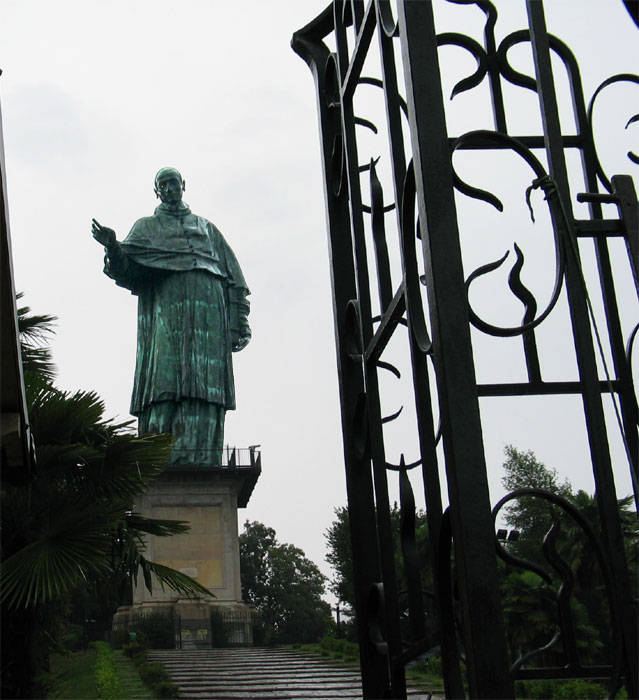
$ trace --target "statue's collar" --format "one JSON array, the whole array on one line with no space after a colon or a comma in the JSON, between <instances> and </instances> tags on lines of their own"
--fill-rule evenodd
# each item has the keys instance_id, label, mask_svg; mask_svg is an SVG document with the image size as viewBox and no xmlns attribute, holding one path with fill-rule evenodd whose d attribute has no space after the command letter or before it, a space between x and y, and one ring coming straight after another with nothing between
<instances>
[{"instance_id":1,"label":"statue's collar","mask_svg":"<svg viewBox=\"0 0 639 700\"><path fill-rule=\"evenodd\" d=\"M155 215L164 215L179 218L183 218L190 214L191 210L186 203L180 201L177 206L172 206L166 203L161 203L155 210Z\"/></svg>"}]
</instances>

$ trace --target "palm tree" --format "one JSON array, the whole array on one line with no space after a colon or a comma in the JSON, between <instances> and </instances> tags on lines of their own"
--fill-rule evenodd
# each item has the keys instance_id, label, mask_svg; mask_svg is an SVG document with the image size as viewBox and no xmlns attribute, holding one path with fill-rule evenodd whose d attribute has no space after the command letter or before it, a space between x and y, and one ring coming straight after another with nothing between
<instances>
[{"instance_id":1,"label":"palm tree","mask_svg":"<svg viewBox=\"0 0 639 700\"><path fill-rule=\"evenodd\" d=\"M144 535L168 536L189 530L186 522L145 519L131 511L135 499L166 466L171 445L170 435L137 437L129 423L104 419L105 405L94 392L64 392L53 386L54 369L46 342L55 318L51 316L32 316L28 307L21 307L19 315L27 405L36 458L36 469L27 475L8 469L2 474L2 562L0 566L0 598L3 608L3 638L3 685L8 697L35 697L34 672L46 659L47 613L74 588L89 581L111 577L120 582L135 581L140 571L148 588L154 580L186 595L211 595L190 577L144 558ZM26 652L13 642L18 629L28 643Z\"/></svg>"}]
</instances>

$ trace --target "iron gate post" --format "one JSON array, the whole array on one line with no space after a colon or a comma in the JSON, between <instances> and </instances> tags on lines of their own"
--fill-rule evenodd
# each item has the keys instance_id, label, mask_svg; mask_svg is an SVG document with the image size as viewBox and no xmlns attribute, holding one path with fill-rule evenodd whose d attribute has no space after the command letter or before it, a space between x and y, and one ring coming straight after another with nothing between
<instances>
[{"instance_id":1,"label":"iron gate post","mask_svg":"<svg viewBox=\"0 0 639 700\"><path fill-rule=\"evenodd\" d=\"M460 597L466 622L464 631L470 696L480 698L513 698L514 691L507 658L497 575L494 536L469 325L467 297L463 272L450 156L438 62L436 37L431 0L420 2L401 0L398 9L400 33L423 250L426 273L443 440L452 520L456 564L459 568Z\"/></svg>"}]
</instances>

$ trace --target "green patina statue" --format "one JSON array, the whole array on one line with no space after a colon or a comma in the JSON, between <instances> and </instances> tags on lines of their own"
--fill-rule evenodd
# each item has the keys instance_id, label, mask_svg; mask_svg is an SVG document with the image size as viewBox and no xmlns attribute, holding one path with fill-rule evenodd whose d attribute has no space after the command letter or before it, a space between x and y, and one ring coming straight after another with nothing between
<instances>
[{"instance_id":1,"label":"green patina statue","mask_svg":"<svg viewBox=\"0 0 639 700\"><path fill-rule=\"evenodd\" d=\"M193 214L182 200L185 183L179 172L172 168L162 168L155 177L155 192L161 201L154 214L136 221L124 242L118 242L114 231L93 220L93 237L105 247L105 274L138 296L138 336L136 369L130 410L138 419L140 434L172 433L174 440L170 464L217 465L221 464L225 412L236 407L231 352L243 349L250 340L248 289L236 257L218 229L209 221Z\"/></svg>"}]
</instances>

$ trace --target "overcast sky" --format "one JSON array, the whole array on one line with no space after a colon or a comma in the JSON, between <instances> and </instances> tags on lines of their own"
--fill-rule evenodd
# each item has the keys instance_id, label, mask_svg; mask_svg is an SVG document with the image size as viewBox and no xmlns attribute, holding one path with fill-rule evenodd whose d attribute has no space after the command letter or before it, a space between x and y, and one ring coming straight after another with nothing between
<instances>
[{"instance_id":1,"label":"overcast sky","mask_svg":"<svg viewBox=\"0 0 639 700\"><path fill-rule=\"evenodd\" d=\"M102 275L102 249L90 236L92 216L124 238L135 220L154 211L153 175L161 166L176 166L186 179L185 199L194 212L215 222L235 251L251 290L253 340L246 350L234 356L238 410L227 415L226 442L239 447L262 444L263 473L247 509L238 516L274 526L281 541L297 544L326 572L324 533L345 496L325 219L314 85L307 65L290 50L290 36L325 8L324 0L184 0L180 3L164 0L3 0L0 10L0 82L16 287L34 311L59 316L53 347L62 389L94 389L105 400L109 416L127 417L135 362L137 299ZM500 497L500 468L504 443L531 450L579 488L594 491L582 421L577 398L524 402L484 402L484 434L493 503ZM637 71L637 31L619 0L552 0L545 9L550 30L568 43L580 62L587 98L609 74ZM530 179L508 161L493 160L491 169L459 161L470 180L482 171L497 192L507 181L518 199L501 218L486 205L460 204L460 218L474 242L465 256L466 272L500 257L517 239L538 267L540 304L549 297L548 279L552 280L552 247L527 216L522 194ZM608 174L638 172L625 153L639 150L639 125L623 129L639 103L638 86L614 86L602 99L597 123L602 159ZM560 307L540 334L549 379L574 378L574 360ZM522 366L508 354L513 342L477 340L479 377L483 382L517 378ZM493 128L479 97L468 93L453 100L449 121L450 135L476 128ZM437 2L440 31L470 31L480 37L484 16L477 8ZM444 49L446 95L454 83L474 71L474 60L456 49ZM616 251L626 333L638 315L623 251ZM497 291L488 287L473 300L488 317L504 312L503 321L520 320L521 306L499 306ZM500 1L499 36L525 26L524 2ZM619 495L630 493L628 469L616 428L610 425ZM536 96L512 91L513 119L530 131ZM410 428L395 425L389 444L413 460ZM395 385L389 387L389 414L404 401Z\"/></svg>"}]
</instances>

